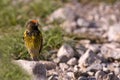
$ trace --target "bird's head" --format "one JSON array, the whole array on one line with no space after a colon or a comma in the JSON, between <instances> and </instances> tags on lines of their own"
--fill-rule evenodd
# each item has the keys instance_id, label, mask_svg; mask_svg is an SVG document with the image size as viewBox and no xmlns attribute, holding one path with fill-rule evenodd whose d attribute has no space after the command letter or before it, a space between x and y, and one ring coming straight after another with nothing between
<instances>
[{"instance_id":1,"label":"bird's head","mask_svg":"<svg viewBox=\"0 0 120 80\"><path fill-rule=\"evenodd\" d=\"M38 30L39 23L38 20L32 19L34 20L29 20L26 24L26 28L28 31L37 30Z\"/></svg>"}]
</instances>

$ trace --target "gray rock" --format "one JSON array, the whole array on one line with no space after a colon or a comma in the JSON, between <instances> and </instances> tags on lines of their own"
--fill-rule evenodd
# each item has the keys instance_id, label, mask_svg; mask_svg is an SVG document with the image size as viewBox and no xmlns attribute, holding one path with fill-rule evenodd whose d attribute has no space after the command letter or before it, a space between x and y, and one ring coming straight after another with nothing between
<instances>
[{"instance_id":1,"label":"gray rock","mask_svg":"<svg viewBox=\"0 0 120 80\"><path fill-rule=\"evenodd\" d=\"M64 63L60 63L59 66L62 71L64 71L70 67L68 65Z\"/></svg>"},{"instance_id":2,"label":"gray rock","mask_svg":"<svg viewBox=\"0 0 120 80\"><path fill-rule=\"evenodd\" d=\"M108 31L108 40L111 41L115 41L120 42L120 22L119 24L115 24L110 27Z\"/></svg>"},{"instance_id":3,"label":"gray rock","mask_svg":"<svg viewBox=\"0 0 120 80\"><path fill-rule=\"evenodd\" d=\"M81 56L78 62L79 63L79 67L84 70L86 68L92 64L92 63L96 63L97 61L97 63L101 61L99 60L98 56L94 53L92 53L94 52L88 49L85 53L85 54Z\"/></svg>"},{"instance_id":4,"label":"gray rock","mask_svg":"<svg viewBox=\"0 0 120 80\"><path fill-rule=\"evenodd\" d=\"M74 73L75 72L79 71L79 66L77 65L75 65L73 69Z\"/></svg>"},{"instance_id":5,"label":"gray rock","mask_svg":"<svg viewBox=\"0 0 120 80\"><path fill-rule=\"evenodd\" d=\"M77 23L74 21L70 21L68 20L64 22L60 25L63 29L64 30L68 33L72 33L77 27Z\"/></svg>"},{"instance_id":6,"label":"gray rock","mask_svg":"<svg viewBox=\"0 0 120 80\"><path fill-rule=\"evenodd\" d=\"M87 48L83 46L78 44L77 46L76 44L76 49L77 53L75 55L76 58L80 58L81 56L82 55L86 52Z\"/></svg>"},{"instance_id":7,"label":"gray rock","mask_svg":"<svg viewBox=\"0 0 120 80\"><path fill-rule=\"evenodd\" d=\"M103 68L99 61L97 64L97 62L93 64L91 64L91 65L87 67L86 71L92 71L96 72L96 71L104 69Z\"/></svg>"},{"instance_id":8,"label":"gray rock","mask_svg":"<svg viewBox=\"0 0 120 80\"><path fill-rule=\"evenodd\" d=\"M108 76L107 77L103 79L110 80L119 80L117 76L112 72L106 75Z\"/></svg>"},{"instance_id":9,"label":"gray rock","mask_svg":"<svg viewBox=\"0 0 120 80\"><path fill-rule=\"evenodd\" d=\"M73 57L73 58L70 59L67 63L68 65L73 66L77 64L77 59Z\"/></svg>"},{"instance_id":10,"label":"gray rock","mask_svg":"<svg viewBox=\"0 0 120 80\"><path fill-rule=\"evenodd\" d=\"M13 61L16 65L17 64L22 68L29 74L33 76L33 79L31 80L47 80L46 71L47 70L56 69L56 63L55 63L51 61L34 61L20 60L15 60Z\"/></svg>"},{"instance_id":11,"label":"gray rock","mask_svg":"<svg viewBox=\"0 0 120 80\"><path fill-rule=\"evenodd\" d=\"M113 62L115 63L111 63L109 66L109 69L112 71L114 71L115 75L119 75L120 73L120 63L118 62Z\"/></svg>"},{"instance_id":12,"label":"gray rock","mask_svg":"<svg viewBox=\"0 0 120 80\"><path fill-rule=\"evenodd\" d=\"M89 80L87 79L89 78L85 77L82 76L77 79L79 80Z\"/></svg>"},{"instance_id":13,"label":"gray rock","mask_svg":"<svg viewBox=\"0 0 120 80\"><path fill-rule=\"evenodd\" d=\"M88 80L98 80L95 78L88 78Z\"/></svg>"},{"instance_id":14,"label":"gray rock","mask_svg":"<svg viewBox=\"0 0 120 80\"><path fill-rule=\"evenodd\" d=\"M97 80L103 80L103 77L106 75L104 71L100 71L100 70L96 72L95 77Z\"/></svg>"},{"instance_id":15,"label":"gray rock","mask_svg":"<svg viewBox=\"0 0 120 80\"><path fill-rule=\"evenodd\" d=\"M94 73L96 72L90 71L87 72L89 76L94 76Z\"/></svg>"},{"instance_id":16,"label":"gray rock","mask_svg":"<svg viewBox=\"0 0 120 80\"><path fill-rule=\"evenodd\" d=\"M104 68L102 69L104 72L109 72L110 70L113 71L113 68L109 64L106 63L106 64L105 63L102 63L102 67ZM109 66L109 67L108 66ZM110 67L110 68L109 68Z\"/></svg>"},{"instance_id":17,"label":"gray rock","mask_svg":"<svg viewBox=\"0 0 120 80\"><path fill-rule=\"evenodd\" d=\"M79 41L79 43L86 46L86 45L90 44L90 40L86 39L83 39Z\"/></svg>"},{"instance_id":18,"label":"gray rock","mask_svg":"<svg viewBox=\"0 0 120 80\"><path fill-rule=\"evenodd\" d=\"M58 80L58 75L53 75L49 77L48 80Z\"/></svg>"},{"instance_id":19,"label":"gray rock","mask_svg":"<svg viewBox=\"0 0 120 80\"><path fill-rule=\"evenodd\" d=\"M97 71L95 75L96 79L99 80L119 80L117 76L112 72L108 73L106 73L103 71Z\"/></svg>"},{"instance_id":20,"label":"gray rock","mask_svg":"<svg viewBox=\"0 0 120 80\"><path fill-rule=\"evenodd\" d=\"M54 11L48 18L48 22L46 23L50 23L56 20L60 22L60 23L64 21L65 20L72 20L73 21L76 17L76 15L74 11L71 7L67 6L66 7L60 8Z\"/></svg>"},{"instance_id":21,"label":"gray rock","mask_svg":"<svg viewBox=\"0 0 120 80\"><path fill-rule=\"evenodd\" d=\"M101 54L102 54L104 58L109 59L107 58L112 58L118 60L120 59L120 48L115 47L111 45L103 45L101 48Z\"/></svg>"},{"instance_id":22,"label":"gray rock","mask_svg":"<svg viewBox=\"0 0 120 80\"><path fill-rule=\"evenodd\" d=\"M66 44L62 45L62 46L59 50L57 54L57 57L60 58L60 63L61 61L64 62L62 61L66 62L67 61L74 56L75 52L71 46L67 44Z\"/></svg>"},{"instance_id":23,"label":"gray rock","mask_svg":"<svg viewBox=\"0 0 120 80\"><path fill-rule=\"evenodd\" d=\"M39 63L35 63L37 64L33 67L32 71L34 75L32 76L34 76L33 79L34 80L47 80L46 72L47 74L46 70L45 65Z\"/></svg>"},{"instance_id":24,"label":"gray rock","mask_svg":"<svg viewBox=\"0 0 120 80\"><path fill-rule=\"evenodd\" d=\"M71 78L71 79L75 79L74 73L72 72L67 72L67 76Z\"/></svg>"},{"instance_id":25,"label":"gray rock","mask_svg":"<svg viewBox=\"0 0 120 80\"><path fill-rule=\"evenodd\" d=\"M60 22L66 19L66 16L62 13L64 12L64 8L60 8L56 10L48 17L48 22L46 23L50 23L56 20L62 20Z\"/></svg>"},{"instance_id":26,"label":"gray rock","mask_svg":"<svg viewBox=\"0 0 120 80\"><path fill-rule=\"evenodd\" d=\"M98 44L89 44L85 47L90 49L95 53L101 52L100 51L100 49L102 45Z\"/></svg>"},{"instance_id":27,"label":"gray rock","mask_svg":"<svg viewBox=\"0 0 120 80\"><path fill-rule=\"evenodd\" d=\"M77 25L80 27L88 27L89 26L89 22L86 20L82 18L79 18L77 21Z\"/></svg>"}]
</instances>

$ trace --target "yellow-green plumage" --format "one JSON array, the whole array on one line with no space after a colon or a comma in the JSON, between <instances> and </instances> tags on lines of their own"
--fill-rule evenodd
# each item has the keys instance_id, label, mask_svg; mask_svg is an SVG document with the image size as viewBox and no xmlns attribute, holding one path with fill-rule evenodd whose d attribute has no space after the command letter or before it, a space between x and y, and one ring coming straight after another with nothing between
<instances>
[{"instance_id":1,"label":"yellow-green plumage","mask_svg":"<svg viewBox=\"0 0 120 80\"><path fill-rule=\"evenodd\" d=\"M38 60L38 58L40 54L39 54L42 48L42 40L43 42L42 38L43 40L41 32L36 28L37 29L30 29L32 30L26 29L26 31L24 33L24 39L25 45L28 51L28 52L33 60ZM28 26L30 26L29 24ZM33 25L33 27L34 27L34 26Z\"/></svg>"}]
</instances>

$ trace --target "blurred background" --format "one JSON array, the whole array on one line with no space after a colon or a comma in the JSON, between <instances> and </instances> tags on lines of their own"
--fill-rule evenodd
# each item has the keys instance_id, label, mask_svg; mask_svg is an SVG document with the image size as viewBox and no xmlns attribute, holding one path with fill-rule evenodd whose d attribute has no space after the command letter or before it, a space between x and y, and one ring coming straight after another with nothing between
<instances>
[{"instance_id":1,"label":"blurred background","mask_svg":"<svg viewBox=\"0 0 120 80\"><path fill-rule=\"evenodd\" d=\"M44 44L43 49L40 55L41 55L40 59L43 60L52 60L53 56L51 56L52 53L56 53L60 47L63 43L67 43L73 46L74 46L79 43L82 44L81 40L85 39L87 41L84 43L104 44L102 43L114 41L119 42L120 40L120 29L119 25L120 19L120 4L119 0L0 0L0 80L30 80L30 76L26 75L19 67L13 64L12 65L11 59L27 59L30 57L27 53L27 51L24 46L23 37L23 33L25 29L25 23L30 19L39 19L40 23L41 26L39 27L42 32L44 40ZM115 26L115 28L111 27L109 26Z\"/></svg>"}]
</instances>

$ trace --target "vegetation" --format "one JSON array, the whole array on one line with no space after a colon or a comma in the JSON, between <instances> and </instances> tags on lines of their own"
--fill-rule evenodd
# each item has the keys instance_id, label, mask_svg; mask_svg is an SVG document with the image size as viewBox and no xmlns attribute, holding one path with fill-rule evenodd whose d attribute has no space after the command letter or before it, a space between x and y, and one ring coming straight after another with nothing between
<instances>
[{"instance_id":1,"label":"vegetation","mask_svg":"<svg viewBox=\"0 0 120 80\"><path fill-rule=\"evenodd\" d=\"M25 46L24 48L24 43L22 38L23 36L25 22L30 19L36 18L40 20L41 25L44 26L45 24L45 18L52 12L60 6L58 2L56 6L56 2L53 0L54 1L47 0L41 1L43 0L33 0L35 1L29 0L1 0L0 5L0 80L30 80L30 77L23 72L17 65L12 64L11 59L17 59L19 58L24 59L29 58L29 54L28 56ZM42 31L42 32L44 36L44 43L43 52L46 53L53 48L58 48L62 42L62 35L60 29L57 28L59 26L55 24L56 28L51 30L49 31ZM55 34L57 35L54 35Z\"/></svg>"}]
</instances>

